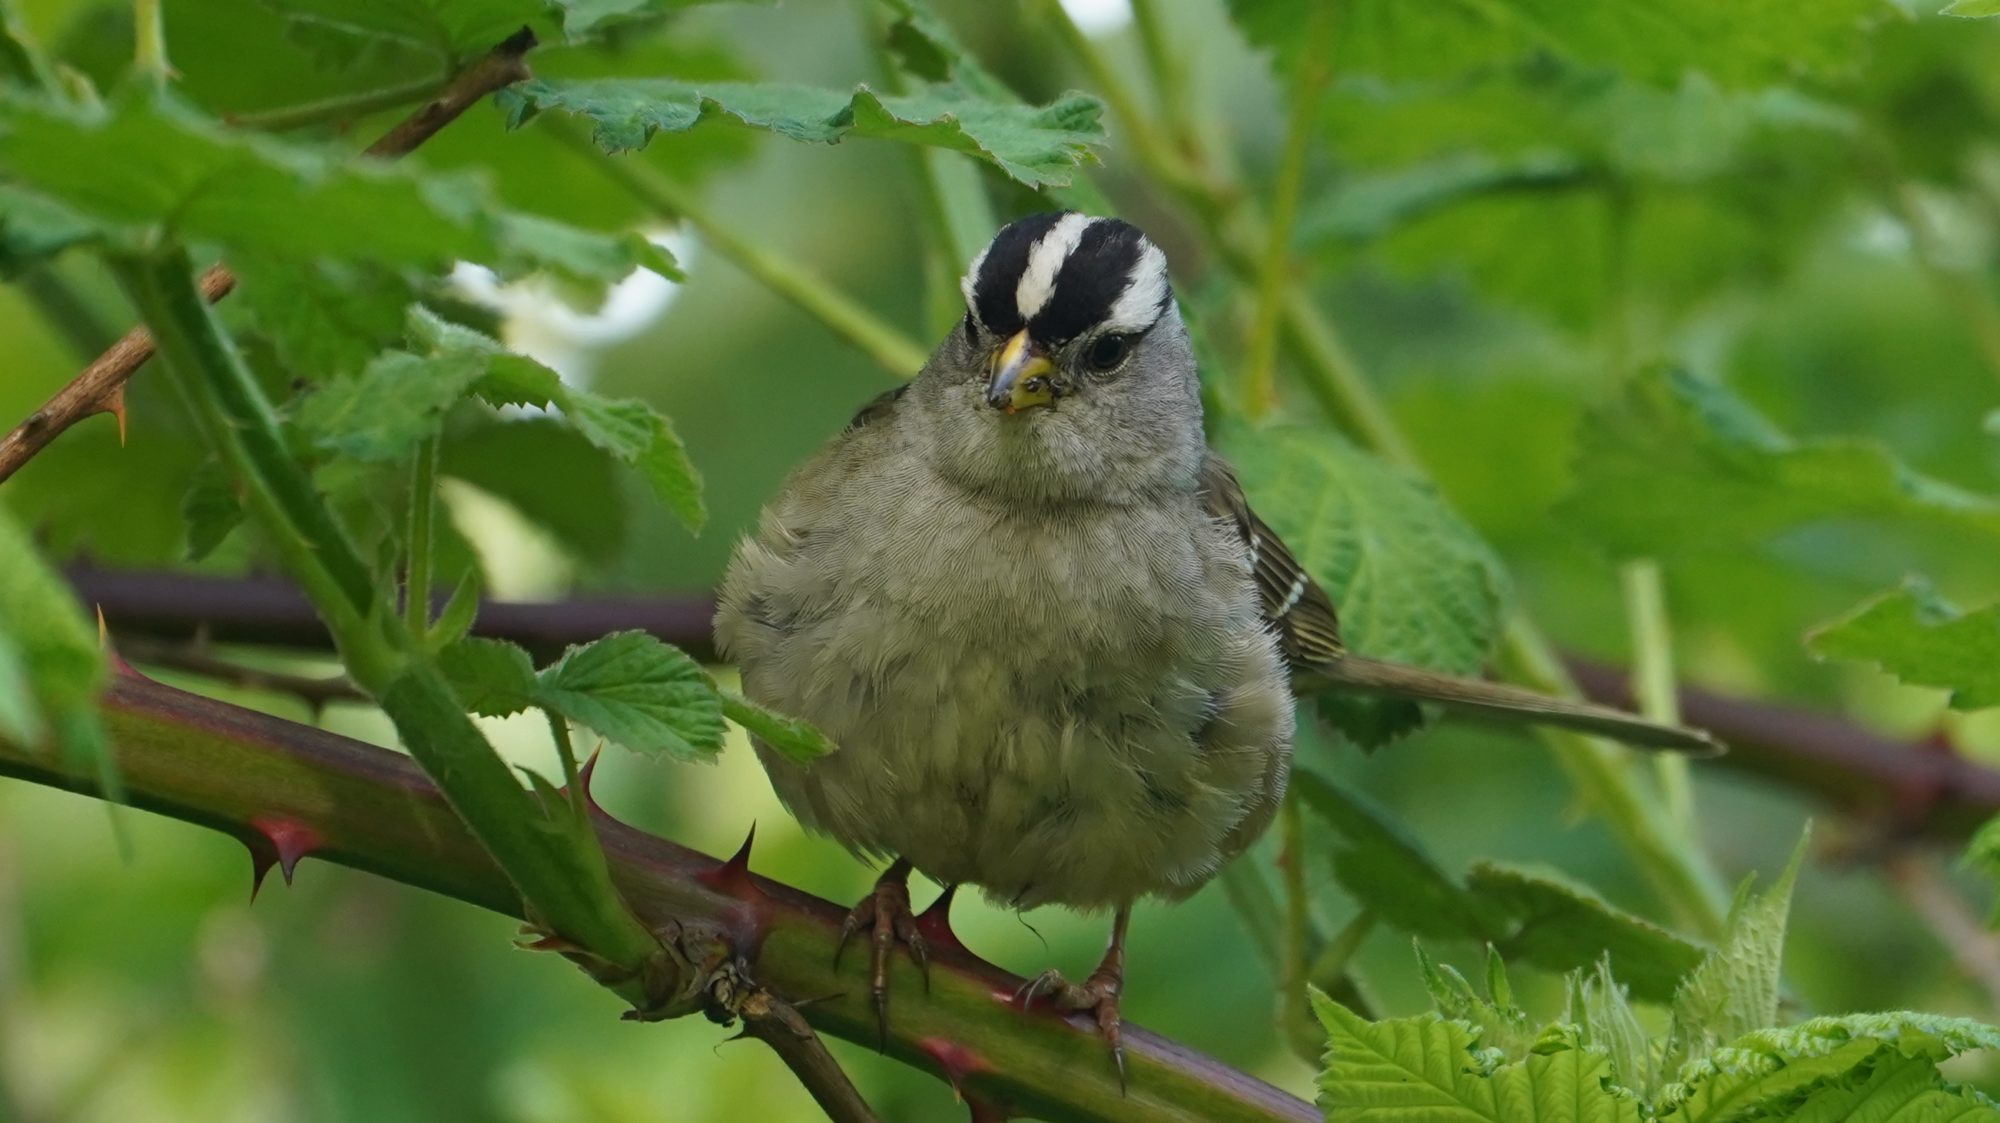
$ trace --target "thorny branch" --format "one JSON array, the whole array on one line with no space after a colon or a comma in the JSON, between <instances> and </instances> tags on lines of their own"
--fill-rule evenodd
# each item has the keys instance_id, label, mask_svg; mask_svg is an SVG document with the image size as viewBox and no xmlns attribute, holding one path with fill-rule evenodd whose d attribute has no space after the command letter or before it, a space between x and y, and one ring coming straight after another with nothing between
<instances>
[{"instance_id":1,"label":"thorny branch","mask_svg":"<svg viewBox=\"0 0 2000 1123\"><path fill-rule=\"evenodd\" d=\"M0 440L0 483L4 481L77 422L101 412L117 416L122 439L124 428L124 388L128 380L154 354L154 341L144 327L134 327ZM536 43L533 33L525 27L451 79L433 96L364 150L368 156L391 160L413 151L484 96L531 76L523 57ZM200 277L201 294L211 303L226 297L236 284L236 277L221 263L211 267Z\"/></svg>"},{"instance_id":2,"label":"thorny branch","mask_svg":"<svg viewBox=\"0 0 2000 1123\"><path fill-rule=\"evenodd\" d=\"M175 689L123 670L101 703L123 778L135 805L244 839L253 852L291 862L309 854L520 918L523 904L510 881L412 760L388 750ZM1306 1123L1320 1118L1310 1104L1144 1030L1128 1026L1124 1035L1132 1087L1123 1093L1088 1019L1022 1014L1010 1000L1023 981L955 947L939 947L932 958L928 993L914 965L899 961L893 968L898 995L885 1051L898 1059L942 1076L990 1119L1014 1112L1048 1120L1090 1123ZM866 987L830 966L844 909L750 873L748 849L725 863L621 824L593 807L593 819L620 894L654 932L670 935L680 976L662 990L685 998L675 1009L690 1013L713 1004L751 1021L754 1035L775 1037L789 1019L779 1008L759 1005L758 990L816 1000L796 1012L814 1030L873 1045L878 1030ZM0 741L0 774L95 795L95 771L55 755ZM551 950L567 951L560 941L536 943Z\"/></svg>"},{"instance_id":3,"label":"thorny branch","mask_svg":"<svg viewBox=\"0 0 2000 1123\"><path fill-rule=\"evenodd\" d=\"M1712 732L1732 750L1711 764L1761 777L1910 838L1963 839L2000 810L2000 772L1955 754L1934 751L1876 734L1837 716L1682 685L1678 700L1686 722ZM284 581L261 578L214 578L171 573L70 567L67 574L83 602L101 607L115 634L186 641L204 635L216 641L320 650L331 642L303 596ZM712 659L712 603L707 598L580 597L558 602L483 602L474 628L480 634L513 640L544 658L622 627L646 630L702 659ZM1570 669L1589 698L1609 705L1632 705L1627 672L1604 664L1573 662Z\"/></svg>"}]
</instances>

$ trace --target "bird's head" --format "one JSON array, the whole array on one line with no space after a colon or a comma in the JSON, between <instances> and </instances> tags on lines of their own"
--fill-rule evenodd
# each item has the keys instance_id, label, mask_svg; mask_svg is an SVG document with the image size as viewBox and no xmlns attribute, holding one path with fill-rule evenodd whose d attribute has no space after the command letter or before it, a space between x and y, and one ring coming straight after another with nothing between
<instances>
[{"instance_id":1,"label":"bird's head","mask_svg":"<svg viewBox=\"0 0 2000 1123\"><path fill-rule=\"evenodd\" d=\"M1191 346L1174 300L1164 254L1136 227L1123 221L1062 212L1031 215L1005 226L971 264L960 284L967 308L961 323L932 357L915 389L929 425L934 458L949 478L974 489L1024 498L1121 502L1152 492L1189 487L1199 467L1202 445L1198 384Z\"/></svg>"}]
</instances>

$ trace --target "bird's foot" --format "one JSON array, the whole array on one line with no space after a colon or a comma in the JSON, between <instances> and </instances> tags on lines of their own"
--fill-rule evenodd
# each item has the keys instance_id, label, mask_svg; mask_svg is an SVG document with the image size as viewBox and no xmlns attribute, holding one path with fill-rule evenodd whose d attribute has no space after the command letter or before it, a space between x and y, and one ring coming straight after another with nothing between
<instances>
[{"instance_id":1,"label":"bird's foot","mask_svg":"<svg viewBox=\"0 0 2000 1123\"><path fill-rule=\"evenodd\" d=\"M873 888L849 913L843 922L833 961L836 970L847 943L864 930L870 933L870 989L878 1023L878 1048L886 1048L888 1013L888 961L894 945L902 943L923 975L926 991L929 987L927 941L911 908L907 879L912 866L899 858L878 879Z\"/></svg>"},{"instance_id":2,"label":"bird's foot","mask_svg":"<svg viewBox=\"0 0 2000 1123\"><path fill-rule=\"evenodd\" d=\"M1123 984L1121 963L1109 957L1080 984L1070 983L1056 970L1050 969L1032 979L1016 993L1015 1000L1022 1010L1031 1010L1040 1002L1046 1008L1065 1013L1087 1013L1092 1016L1109 1050L1120 1081L1121 1090L1125 1089L1126 1075L1121 1035L1120 997Z\"/></svg>"}]
</instances>

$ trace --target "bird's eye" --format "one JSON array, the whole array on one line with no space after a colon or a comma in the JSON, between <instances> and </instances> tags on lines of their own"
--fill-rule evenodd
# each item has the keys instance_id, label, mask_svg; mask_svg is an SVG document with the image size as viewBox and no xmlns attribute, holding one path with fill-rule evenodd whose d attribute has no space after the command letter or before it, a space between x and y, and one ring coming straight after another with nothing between
<instances>
[{"instance_id":1,"label":"bird's eye","mask_svg":"<svg viewBox=\"0 0 2000 1123\"><path fill-rule=\"evenodd\" d=\"M1107 334L1094 341L1085 356L1087 364L1094 370L1102 372L1112 370L1124 361L1130 349L1130 336L1123 334Z\"/></svg>"}]
</instances>

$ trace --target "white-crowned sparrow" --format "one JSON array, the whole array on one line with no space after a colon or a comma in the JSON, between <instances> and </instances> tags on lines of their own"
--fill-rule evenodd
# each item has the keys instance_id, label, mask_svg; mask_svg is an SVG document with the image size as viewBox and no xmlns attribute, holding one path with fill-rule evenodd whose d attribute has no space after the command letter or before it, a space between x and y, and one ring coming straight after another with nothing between
<instances>
[{"instance_id":1,"label":"white-crowned sparrow","mask_svg":"<svg viewBox=\"0 0 2000 1123\"><path fill-rule=\"evenodd\" d=\"M1266 828L1285 789L1294 727L1293 676L1483 708L1521 710L1651 743L1703 747L1701 735L1648 725L1629 715L1348 655L1327 596L1251 510L1227 463L1205 448L1195 360L1160 250L1130 223L1070 212L1024 217L1000 231L962 279L967 313L912 382L880 396L790 478L737 551L722 588L715 632L753 699L816 724L841 750L806 767L759 748L779 798L806 825L865 855L894 859L843 935L872 928L874 1001L886 1019L886 953L899 940L923 957L905 886L912 867L949 887L968 883L1017 908L1052 903L1116 913L1106 960L1080 987L1046 974L1028 992L1096 1015L1117 1056L1117 1000L1128 911L1138 897L1185 898Z\"/></svg>"}]
</instances>

